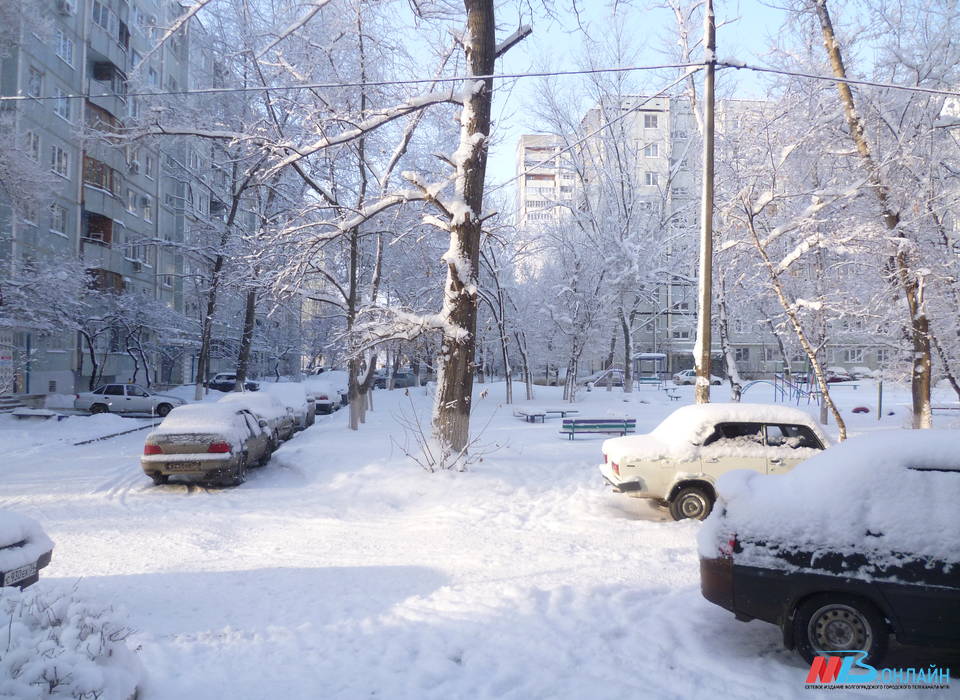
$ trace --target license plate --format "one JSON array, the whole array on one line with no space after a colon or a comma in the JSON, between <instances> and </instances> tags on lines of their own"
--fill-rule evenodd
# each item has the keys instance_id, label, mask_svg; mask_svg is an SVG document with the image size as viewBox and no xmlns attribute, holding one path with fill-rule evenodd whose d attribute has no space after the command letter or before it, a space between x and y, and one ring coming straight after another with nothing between
<instances>
[{"instance_id":1,"label":"license plate","mask_svg":"<svg viewBox=\"0 0 960 700\"><path fill-rule=\"evenodd\" d=\"M169 463L167 466L167 470L173 472L189 472L202 471L200 464L200 462L181 462L179 463Z\"/></svg>"},{"instance_id":2,"label":"license plate","mask_svg":"<svg viewBox=\"0 0 960 700\"><path fill-rule=\"evenodd\" d=\"M5 573L3 579L3 585L8 586L12 585L36 575L37 571L36 563L32 563Z\"/></svg>"}]
</instances>

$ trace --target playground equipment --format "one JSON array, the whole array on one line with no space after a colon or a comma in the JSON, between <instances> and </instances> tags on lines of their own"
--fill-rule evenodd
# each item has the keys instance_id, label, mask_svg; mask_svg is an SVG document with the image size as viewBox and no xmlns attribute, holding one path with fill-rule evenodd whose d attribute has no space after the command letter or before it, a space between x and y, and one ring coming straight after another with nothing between
<instances>
[{"instance_id":1,"label":"playground equipment","mask_svg":"<svg viewBox=\"0 0 960 700\"><path fill-rule=\"evenodd\" d=\"M774 374L773 379L754 380L744 385L741 391L742 395L747 393L750 388L759 384L766 384L772 386L774 390L774 402L793 403L798 406L802 400L806 399L807 406L811 403L819 404L821 395L819 388L811 380L812 378L808 376L792 381L782 374Z\"/></svg>"}]
</instances>

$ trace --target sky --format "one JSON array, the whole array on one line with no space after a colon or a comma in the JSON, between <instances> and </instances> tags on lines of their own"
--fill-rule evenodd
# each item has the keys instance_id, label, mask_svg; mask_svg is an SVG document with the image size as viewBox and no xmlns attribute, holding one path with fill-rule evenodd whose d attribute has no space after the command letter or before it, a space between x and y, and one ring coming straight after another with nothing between
<instances>
[{"instance_id":1,"label":"sky","mask_svg":"<svg viewBox=\"0 0 960 700\"><path fill-rule=\"evenodd\" d=\"M568 70L577 68L577 58L583 51L584 39L573 13L559 12L556 18L520 16L502 11L497 22L502 28L497 35L501 39L521 23L530 23L534 33L509 51L498 63L498 73L519 73L546 69ZM779 31L784 19L783 11L754 0L714 0L718 23L717 52L720 59L732 58L749 62L764 63L763 57ZM520 134L538 132L537 121L532 112L536 96L537 78L525 78L514 81L500 81L495 92L494 105L495 135L488 164L488 182L495 185L515 176L515 150ZM639 61L645 64L661 64L665 59L662 48L673 34L674 24L672 14L665 9L643 10L638 2L619 14L618 22L622 22L639 50ZM717 92L744 98L760 95L760 84L746 71L727 71L718 77ZM581 16L594 40L599 41L610 28L609 3L604 0L582 0L583 12ZM661 84L652 78L650 88L655 91ZM699 36L703 29L700 24L694 30ZM698 49L695 55L699 58L703 53Z\"/></svg>"}]
</instances>

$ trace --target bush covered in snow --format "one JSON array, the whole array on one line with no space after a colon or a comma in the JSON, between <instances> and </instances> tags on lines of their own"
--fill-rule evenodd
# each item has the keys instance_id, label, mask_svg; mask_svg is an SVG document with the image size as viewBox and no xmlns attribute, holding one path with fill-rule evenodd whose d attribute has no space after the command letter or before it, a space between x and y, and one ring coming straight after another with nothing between
<instances>
[{"instance_id":1,"label":"bush covered in snow","mask_svg":"<svg viewBox=\"0 0 960 700\"><path fill-rule=\"evenodd\" d=\"M26 699L52 697L105 700L126 700L135 697L143 672L139 658L128 646L126 641L131 632L114 608L86 601L75 593L46 593L35 587L23 591L13 588L0 588L0 698Z\"/></svg>"}]
</instances>

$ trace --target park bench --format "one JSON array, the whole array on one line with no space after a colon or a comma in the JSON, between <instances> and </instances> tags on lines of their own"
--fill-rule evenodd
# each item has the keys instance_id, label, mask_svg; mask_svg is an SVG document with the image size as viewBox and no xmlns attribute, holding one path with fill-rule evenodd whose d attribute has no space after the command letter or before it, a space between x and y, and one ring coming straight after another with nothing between
<instances>
[{"instance_id":1,"label":"park bench","mask_svg":"<svg viewBox=\"0 0 960 700\"><path fill-rule=\"evenodd\" d=\"M579 414L579 410L575 409L562 408L560 409L544 409L544 413L549 415L552 414L556 414L563 418L565 418L569 415Z\"/></svg>"},{"instance_id":2,"label":"park bench","mask_svg":"<svg viewBox=\"0 0 960 700\"><path fill-rule=\"evenodd\" d=\"M624 435L635 432L636 420L631 418L564 418L560 433L568 435L569 440L573 440L576 434L585 433L603 433Z\"/></svg>"},{"instance_id":3,"label":"park bench","mask_svg":"<svg viewBox=\"0 0 960 700\"><path fill-rule=\"evenodd\" d=\"M59 421L69 417L47 409L32 409L24 407L18 407L10 413L15 419L22 420L48 420L55 417Z\"/></svg>"},{"instance_id":4,"label":"park bench","mask_svg":"<svg viewBox=\"0 0 960 700\"><path fill-rule=\"evenodd\" d=\"M634 378L635 385L652 385L659 386L663 384L663 380L661 378L653 376L643 376Z\"/></svg>"},{"instance_id":5,"label":"park bench","mask_svg":"<svg viewBox=\"0 0 960 700\"><path fill-rule=\"evenodd\" d=\"M665 388L664 390L667 397L671 400L679 400L681 397L681 395L677 389L673 388Z\"/></svg>"},{"instance_id":6,"label":"park bench","mask_svg":"<svg viewBox=\"0 0 960 700\"><path fill-rule=\"evenodd\" d=\"M960 404L931 404L931 411L955 411L960 410Z\"/></svg>"}]
</instances>

